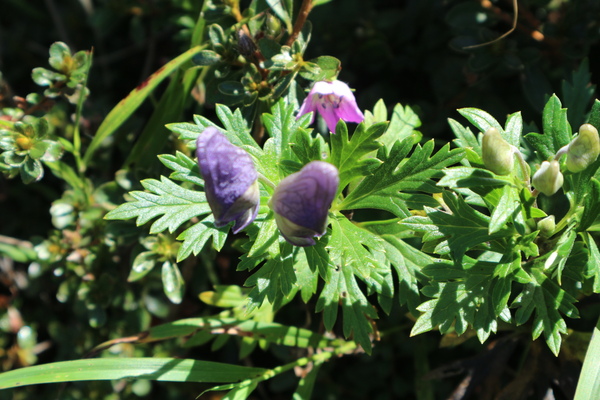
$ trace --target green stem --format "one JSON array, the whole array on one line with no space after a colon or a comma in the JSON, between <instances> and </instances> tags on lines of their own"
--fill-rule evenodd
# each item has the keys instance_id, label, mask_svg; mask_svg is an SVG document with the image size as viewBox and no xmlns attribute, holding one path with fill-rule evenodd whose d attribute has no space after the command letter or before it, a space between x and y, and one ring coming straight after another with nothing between
<instances>
[{"instance_id":1,"label":"green stem","mask_svg":"<svg viewBox=\"0 0 600 400\"><path fill-rule=\"evenodd\" d=\"M357 347L356 343L351 341L342 341L339 346L332 350L313 354L312 356L303 357L284 365L279 366L267 371L255 380L259 382L267 380L277 375L295 368L296 367L303 367L310 363L322 363L334 357L345 355L352 353Z\"/></svg>"}]
</instances>

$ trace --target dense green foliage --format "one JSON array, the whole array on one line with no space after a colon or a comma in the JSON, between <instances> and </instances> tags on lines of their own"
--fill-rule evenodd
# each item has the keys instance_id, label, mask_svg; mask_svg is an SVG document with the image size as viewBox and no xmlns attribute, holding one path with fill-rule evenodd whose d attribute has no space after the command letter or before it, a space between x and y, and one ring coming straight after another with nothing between
<instances>
[{"instance_id":1,"label":"dense green foliage","mask_svg":"<svg viewBox=\"0 0 600 400\"><path fill-rule=\"evenodd\" d=\"M586 349L590 348L577 389L578 400L600 395L600 375L590 362L598 355L598 326L600 282L599 217L600 101L596 99L600 6L595 1L519 1L517 29L505 38L476 47L510 28L513 1L418 0L401 2L346 0L204 0L128 2L7 2L0 18L0 71L0 333L2 369L0 399L66 398L78 399L209 398L215 390L229 399L320 398L493 398L498 395L518 399L573 398ZM214 218L195 153L197 137L209 126L218 127L231 143L250 154L259 176L260 204L257 218L237 235ZM270 199L283 180L316 159L337 167L340 185L329 210L326 233L312 246L296 247L283 237ZM358 124L339 122L331 133L322 118L297 114L313 83L337 79L348 81L366 118Z\"/></svg>"}]
</instances>

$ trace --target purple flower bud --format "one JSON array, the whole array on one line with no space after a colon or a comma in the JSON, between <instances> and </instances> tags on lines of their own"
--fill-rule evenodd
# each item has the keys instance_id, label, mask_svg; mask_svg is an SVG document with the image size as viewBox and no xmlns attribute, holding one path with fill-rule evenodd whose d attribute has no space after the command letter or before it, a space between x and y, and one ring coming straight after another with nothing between
<instances>
[{"instance_id":1,"label":"purple flower bud","mask_svg":"<svg viewBox=\"0 0 600 400\"><path fill-rule=\"evenodd\" d=\"M298 117L313 111L313 122L314 120L314 112L318 111L325 120L329 130L334 134L338 121L341 119L347 122L361 123L365 117L357 105L354 95L346 83L336 80L331 82L327 81L320 81L315 83L305 99L298 113Z\"/></svg>"},{"instance_id":2,"label":"purple flower bud","mask_svg":"<svg viewBox=\"0 0 600 400\"><path fill-rule=\"evenodd\" d=\"M277 224L281 233L287 241L296 246L311 246L316 244L314 237L321 237L326 231L328 211L335 196L339 185L339 177L337 168L331 164L321 161L312 161L301 169L300 171L290 175L281 181L275 190L269 204L274 211Z\"/></svg>"},{"instance_id":3,"label":"purple flower bud","mask_svg":"<svg viewBox=\"0 0 600 400\"><path fill-rule=\"evenodd\" d=\"M230 221L235 221L232 231L236 233L251 223L257 215L260 202L260 194L257 181L258 176L252 160L248 153L242 149L230 143L226 136L214 127L208 127L197 137L197 154L200 171L205 182L204 190L210 207L214 215L215 226L219 227L227 225Z\"/></svg>"}]
</instances>

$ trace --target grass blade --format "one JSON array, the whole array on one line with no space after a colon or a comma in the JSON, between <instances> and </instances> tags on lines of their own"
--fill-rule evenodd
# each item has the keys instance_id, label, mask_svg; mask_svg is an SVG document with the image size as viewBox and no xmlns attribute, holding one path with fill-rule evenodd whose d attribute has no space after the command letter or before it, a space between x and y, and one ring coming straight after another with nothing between
<instances>
[{"instance_id":1,"label":"grass blade","mask_svg":"<svg viewBox=\"0 0 600 400\"><path fill-rule=\"evenodd\" d=\"M148 96L163 80L174 72L179 67L188 61L203 49L203 46L195 46L172 60L160 68L134 89L111 110L98 129L83 158L84 166L88 164L94 152L103 141L117 130L121 125L142 103Z\"/></svg>"},{"instance_id":2,"label":"grass blade","mask_svg":"<svg viewBox=\"0 0 600 400\"><path fill-rule=\"evenodd\" d=\"M100 358L98 359L88 359L51 363L18 369L0 374L0 389L4 389L37 384L79 381L112 380L119 379L144 379L161 381L184 382L203 382L222 383L237 382L257 377L267 370L260 368L253 368L214 362L186 359L164 358Z\"/></svg>"}]
</instances>

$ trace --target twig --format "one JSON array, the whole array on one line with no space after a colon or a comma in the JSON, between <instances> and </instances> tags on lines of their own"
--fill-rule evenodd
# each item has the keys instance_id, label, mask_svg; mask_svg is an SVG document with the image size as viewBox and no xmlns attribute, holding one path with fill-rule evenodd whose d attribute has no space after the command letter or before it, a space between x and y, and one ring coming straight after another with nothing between
<instances>
[{"instance_id":1,"label":"twig","mask_svg":"<svg viewBox=\"0 0 600 400\"><path fill-rule=\"evenodd\" d=\"M286 45L290 46L296 40L300 33L304 25L313 6L312 0L303 0L296 20L294 24L293 30L291 34L286 43Z\"/></svg>"},{"instance_id":2,"label":"twig","mask_svg":"<svg viewBox=\"0 0 600 400\"><path fill-rule=\"evenodd\" d=\"M512 25L510 29L499 37L493 40L480 44L467 46L462 49L471 49L480 47L488 45L496 42L503 39L509 35L515 30L517 26L518 16L518 0L513 0L513 6L514 14L512 20ZM487 7L492 8L491 2L487 1L483 2L487 4L482 5Z\"/></svg>"}]
</instances>

